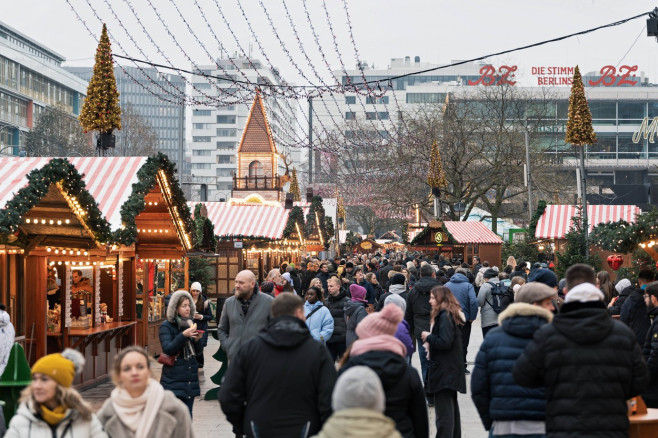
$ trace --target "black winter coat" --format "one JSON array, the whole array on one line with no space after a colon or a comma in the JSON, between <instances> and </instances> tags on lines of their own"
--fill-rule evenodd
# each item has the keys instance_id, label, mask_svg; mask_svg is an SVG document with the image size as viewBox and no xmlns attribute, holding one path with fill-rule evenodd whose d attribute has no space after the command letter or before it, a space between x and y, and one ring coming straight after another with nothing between
<instances>
[{"instance_id":1,"label":"black winter coat","mask_svg":"<svg viewBox=\"0 0 658 438\"><path fill-rule=\"evenodd\" d=\"M341 290L335 297L330 294L327 297L324 302L324 306L329 310L334 320L334 330L331 337L326 343L346 343L346 329L347 331L344 309L346 303L350 300L345 291Z\"/></svg>"},{"instance_id":2,"label":"black winter coat","mask_svg":"<svg viewBox=\"0 0 658 438\"><path fill-rule=\"evenodd\" d=\"M386 290L388 290L389 283L390 279L388 277L389 272L392 270L393 266L389 264L380 269L378 273L378 281L381 286Z\"/></svg>"},{"instance_id":3,"label":"black winter coat","mask_svg":"<svg viewBox=\"0 0 658 438\"><path fill-rule=\"evenodd\" d=\"M194 355L184 359L184 343L189 340L182 333L178 326L168 321L164 321L160 326L159 331L159 337L163 352L168 355L172 356L177 355L175 362L173 367L163 365L160 382L165 389L171 391L179 398L189 398L201 395L198 378L198 364ZM192 340L189 342L196 342Z\"/></svg>"},{"instance_id":4,"label":"black winter coat","mask_svg":"<svg viewBox=\"0 0 658 438\"><path fill-rule=\"evenodd\" d=\"M375 307L376 312L377 311L381 311L385 305L386 297L387 299L390 295L394 294L390 292L385 292L387 293L382 294L379 301L378 302ZM409 294L408 290L399 294L400 297L407 301Z\"/></svg>"},{"instance_id":5,"label":"black winter coat","mask_svg":"<svg viewBox=\"0 0 658 438\"><path fill-rule=\"evenodd\" d=\"M514 365L513 374L516 384L529 387L545 387L547 403L546 418L547 436L552 437L628 437L629 425L626 400L641 393L649 382L647 368L633 332L624 324L611 318L603 302L564 303L551 324L547 324L537 330L532 341Z\"/></svg>"},{"instance_id":6,"label":"black winter coat","mask_svg":"<svg viewBox=\"0 0 658 438\"><path fill-rule=\"evenodd\" d=\"M635 334L639 346L643 346L646 334L649 329L651 322L647 314L647 307L644 300L643 291L640 289L633 288L621 308L620 321L628 325Z\"/></svg>"},{"instance_id":7,"label":"black winter coat","mask_svg":"<svg viewBox=\"0 0 658 438\"><path fill-rule=\"evenodd\" d=\"M418 372L403 357L388 351L371 351L357 356L351 356L344 366L340 370L339 374L354 366L365 366L375 371L380 378L384 389L386 403L384 415L394 420L397 429L404 438L425 437L429 436L429 431L427 409L425 405L425 394Z\"/></svg>"},{"instance_id":8,"label":"black winter coat","mask_svg":"<svg viewBox=\"0 0 658 438\"><path fill-rule=\"evenodd\" d=\"M461 329L457 327L452 317L446 310L442 309L436 317L430 334L427 338L430 351L428 366L428 380L425 391L431 394L445 389L465 393L466 389L464 361Z\"/></svg>"},{"instance_id":9,"label":"black winter coat","mask_svg":"<svg viewBox=\"0 0 658 438\"><path fill-rule=\"evenodd\" d=\"M208 334L208 330L207 332L209 321L213 319L212 310L208 301L207 297L202 295L202 300L203 304L201 307L197 306L195 312L204 318L200 320L195 319L194 322L197 323L197 329L204 331L202 338L196 343L197 351L200 351L199 348L203 349L203 347L207 346Z\"/></svg>"},{"instance_id":10,"label":"black winter coat","mask_svg":"<svg viewBox=\"0 0 658 438\"><path fill-rule=\"evenodd\" d=\"M367 315L366 304L350 300L345 303L344 308L344 312L346 324L346 346L349 347L358 337L355 332L356 327L360 321L364 319Z\"/></svg>"},{"instance_id":11,"label":"black winter coat","mask_svg":"<svg viewBox=\"0 0 658 438\"><path fill-rule=\"evenodd\" d=\"M624 289L620 293L612 306L607 309L611 315L620 315L622 306L634 288L632 287L628 287Z\"/></svg>"},{"instance_id":12,"label":"black winter coat","mask_svg":"<svg viewBox=\"0 0 658 438\"><path fill-rule=\"evenodd\" d=\"M517 420L544 421L546 408L544 388L527 388L515 384L512 372L513 365L531 341L536 330L552 320L552 314L543 308L523 303L513 303L500 314L499 320L503 323L489 332L480 347L471 376L471 396L486 430L490 429L493 421L512 421Z\"/></svg>"},{"instance_id":13,"label":"black winter coat","mask_svg":"<svg viewBox=\"0 0 658 438\"><path fill-rule=\"evenodd\" d=\"M652 324L647 334L643 348L643 356L646 362L650 376L650 383L646 389L641 395L649 408L658 408L658 322L656 318L658 315L658 307L653 307L649 312L649 316L652 321Z\"/></svg>"},{"instance_id":14,"label":"black winter coat","mask_svg":"<svg viewBox=\"0 0 658 438\"><path fill-rule=\"evenodd\" d=\"M434 286L439 285L438 281L432 277L422 277L416 283L414 287L409 293L407 300L407 306L405 316L410 328L410 333L416 338L420 338L422 331L430 331L430 324L431 306L429 302L430 291Z\"/></svg>"},{"instance_id":15,"label":"black winter coat","mask_svg":"<svg viewBox=\"0 0 658 438\"><path fill-rule=\"evenodd\" d=\"M266 328L242 346L235 358L231 362L219 391L218 397L222 410L238 435L245 434L250 437L254 436L252 427L256 429L260 438L311 436L317 434L331 413L331 396L336 378L334 363L326 347L312 338L304 322L292 316L281 316L270 320ZM304 364L302 368L290 364Z\"/></svg>"}]
</instances>

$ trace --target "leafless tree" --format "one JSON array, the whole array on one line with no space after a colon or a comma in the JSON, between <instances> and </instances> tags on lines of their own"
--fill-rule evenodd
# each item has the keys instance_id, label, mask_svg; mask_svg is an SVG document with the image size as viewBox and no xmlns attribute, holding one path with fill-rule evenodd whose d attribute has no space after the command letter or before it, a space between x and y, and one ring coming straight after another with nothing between
<instances>
[{"instance_id":1,"label":"leafless tree","mask_svg":"<svg viewBox=\"0 0 658 438\"><path fill-rule=\"evenodd\" d=\"M72 156L92 156L96 153L92 141L91 134L84 133L79 121L72 115L61 107L57 106L45 108L38 118L33 129L26 134L25 145L27 156L61 157Z\"/></svg>"},{"instance_id":2,"label":"leafless tree","mask_svg":"<svg viewBox=\"0 0 658 438\"><path fill-rule=\"evenodd\" d=\"M121 106L122 112L121 118L122 130L115 132L116 138L116 147L112 154L116 156L148 156L153 155L157 152L158 140L157 133L145 118L137 112L132 104L128 103Z\"/></svg>"}]
</instances>

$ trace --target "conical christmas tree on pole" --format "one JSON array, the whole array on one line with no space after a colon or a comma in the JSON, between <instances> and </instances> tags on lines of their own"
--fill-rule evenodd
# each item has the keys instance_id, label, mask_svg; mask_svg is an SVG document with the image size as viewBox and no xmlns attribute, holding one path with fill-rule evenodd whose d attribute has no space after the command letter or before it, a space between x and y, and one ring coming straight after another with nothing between
<instances>
[{"instance_id":1,"label":"conical christmas tree on pole","mask_svg":"<svg viewBox=\"0 0 658 438\"><path fill-rule=\"evenodd\" d=\"M292 175L292 179L290 184L289 193L293 195L293 201L296 202L300 202L301 200L300 188L299 188L296 169L294 168L293 167Z\"/></svg>"},{"instance_id":2,"label":"conical christmas tree on pole","mask_svg":"<svg viewBox=\"0 0 658 438\"><path fill-rule=\"evenodd\" d=\"M114 137L112 133L113 129L121 129L121 110L119 104L119 95L115 77L110 43L105 23L103 25L102 33L95 57L95 63L92 77L88 85L87 94L79 119L85 132L98 131L99 135L97 145L100 156L102 151L110 147L114 147Z\"/></svg>"},{"instance_id":3,"label":"conical christmas tree on pole","mask_svg":"<svg viewBox=\"0 0 658 438\"><path fill-rule=\"evenodd\" d=\"M431 187L434 200L434 213L435 217L439 218L439 211L438 204L440 197L440 189L448 185L443 171L438 142L435 140L432 145L429 170L427 178L427 184Z\"/></svg>"},{"instance_id":4,"label":"conical christmas tree on pole","mask_svg":"<svg viewBox=\"0 0 658 438\"><path fill-rule=\"evenodd\" d=\"M587 202L586 197L586 179L584 159L584 149L587 144L595 144L597 140L592 124L592 118L585 94L582 78L578 66L576 66L573 78L570 98L569 101L568 116L565 141L579 147L580 162L581 196L583 212L582 213L583 230L585 238L585 256L589 257Z\"/></svg>"}]
</instances>

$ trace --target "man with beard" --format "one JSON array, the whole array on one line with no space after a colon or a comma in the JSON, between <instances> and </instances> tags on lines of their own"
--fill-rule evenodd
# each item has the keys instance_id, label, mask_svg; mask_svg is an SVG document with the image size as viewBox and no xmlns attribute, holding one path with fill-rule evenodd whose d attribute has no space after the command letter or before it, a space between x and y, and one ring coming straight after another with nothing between
<instances>
[{"instance_id":1,"label":"man with beard","mask_svg":"<svg viewBox=\"0 0 658 438\"><path fill-rule=\"evenodd\" d=\"M217 332L221 347L227 354L229 361L233 359L244 343L256 336L261 329L265 328L270 315L270 308L273 298L267 294L259 292L254 274L249 270L244 270L236 274L234 296L227 299L222 310Z\"/></svg>"}]
</instances>

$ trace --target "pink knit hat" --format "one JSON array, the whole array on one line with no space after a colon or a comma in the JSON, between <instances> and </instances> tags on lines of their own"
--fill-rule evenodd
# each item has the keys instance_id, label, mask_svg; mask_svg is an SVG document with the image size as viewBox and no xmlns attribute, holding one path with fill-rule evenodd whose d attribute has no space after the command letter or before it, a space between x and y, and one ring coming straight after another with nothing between
<instances>
[{"instance_id":1,"label":"pink knit hat","mask_svg":"<svg viewBox=\"0 0 658 438\"><path fill-rule=\"evenodd\" d=\"M379 335L389 335L393 336L396 332L399 324L403 318L403 311L397 306L386 306L379 312L373 313L365 317L356 327L356 333L360 339L368 338Z\"/></svg>"},{"instance_id":2,"label":"pink knit hat","mask_svg":"<svg viewBox=\"0 0 658 438\"><path fill-rule=\"evenodd\" d=\"M368 301L365 299L367 292L365 288L357 284L351 284L349 290L350 288L350 292L352 299L352 301L356 301L360 302L365 303Z\"/></svg>"}]
</instances>

